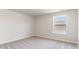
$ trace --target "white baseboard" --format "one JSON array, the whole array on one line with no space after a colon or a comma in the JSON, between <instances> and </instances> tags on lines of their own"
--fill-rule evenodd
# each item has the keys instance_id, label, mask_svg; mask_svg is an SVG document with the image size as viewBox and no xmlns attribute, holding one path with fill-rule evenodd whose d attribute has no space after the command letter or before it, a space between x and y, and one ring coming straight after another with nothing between
<instances>
[{"instance_id":1,"label":"white baseboard","mask_svg":"<svg viewBox=\"0 0 79 59\"><path fill-rule=\"evenodd\" d=\"M31 36L22 37L19 39L20 38L11 40L0 41L0 44L3 44L15 41L20 40L31 37L34 35L29 35Z\"/></svg>"},{"instance_id":2,"label":"white baseboard","mask_svg":"<svg viewBox=\"0 0 79 59\"><path fill-rule=\"evenodd\" d=\"M36 36L46 38L54 40L59 41L70 43L77 44L77 42L73 41L65 40L61 39L63 40L58 39L45 36L38 35Z\"/></svg>"},{"instance_id":3,"label":"white baseboard","mask_svg":"<svg viewBox=\"0 0 79 59\"><path fill-rule=\"evenodd\" d=\"M20 38L11 40L0 41L0 44L3 44L15 41L20 40L27 38L34 36L34 35L29 35L30 36L23 37L19 39ZM67 42L70 43L77 44L77 42L64 40L60 40L55 38L48 37L39 35L35 35L36 36L40 37L47 38L59 41Z\"/></svg>"}]
</instances>

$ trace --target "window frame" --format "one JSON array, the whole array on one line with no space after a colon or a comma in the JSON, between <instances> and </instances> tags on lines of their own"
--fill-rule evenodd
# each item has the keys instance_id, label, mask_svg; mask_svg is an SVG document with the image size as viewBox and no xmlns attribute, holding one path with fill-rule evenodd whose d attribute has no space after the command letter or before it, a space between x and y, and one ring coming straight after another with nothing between
<instances>
[{"instance_id":1,"label":"window frame","mask_svg":"<svg viewBox=\"0 0 79 59\"><path fill-rule=\"evenodd\" d=\"M68 20L68 16L66 15L57 15L53 16L53 34L57 34L66 35L67 33L67 26L68 22L67 24ZM58 17L65 17L65 31L64 29L63 33L60 33L54 32L56 26L54 25L56 25L55 18ZM58 21L59 21L59 20L58 19ZM63 24L64 24L64 23L63 22Z\"/></svg>"}]
</instances>

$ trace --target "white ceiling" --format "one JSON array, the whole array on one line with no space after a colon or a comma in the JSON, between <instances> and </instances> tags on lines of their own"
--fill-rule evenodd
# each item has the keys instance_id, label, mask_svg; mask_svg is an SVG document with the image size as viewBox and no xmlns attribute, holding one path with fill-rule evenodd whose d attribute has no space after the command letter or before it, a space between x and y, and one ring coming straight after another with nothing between
<instances>
[{"instance_id":1,"label":"white ceiling","mask_svg":"<svg viewBox=\"0 0 79 59\"><path fill-rule=\"evenodd\" d=\"M58 12L65 10L63 9L10 9L13 11L25 14L33 16L37 16L45 14Z\"/></svg>"}]
</instances>

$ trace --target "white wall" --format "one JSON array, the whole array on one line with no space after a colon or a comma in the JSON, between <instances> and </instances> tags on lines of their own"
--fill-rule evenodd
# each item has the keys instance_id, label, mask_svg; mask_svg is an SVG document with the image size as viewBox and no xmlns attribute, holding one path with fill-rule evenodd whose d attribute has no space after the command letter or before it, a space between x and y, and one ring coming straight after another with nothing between
<instances>
[{"instance_id":1,"label":"white wall","mask_svg":"<svg viewBox=\"0 0 79 59\"><path fill-rule=\"evenodd\" d=\"M25 15L18 13L7 10L0 10L0 44L11 41L14 41L20 39L26 38L32 36L34 33L34 25L33 27L34 24L33 17L26 15Z\"/></svg>"},{"instance_id":2,"label":"white wall","mask_svg":"<svg viewBox=\"0 0 79 59\"><path fill-rule=\"evenodd\" d=\"M78 11L78 49L79 47L79 9Z\"/></svg>"},{"instance_id":3,"label":"white wall","mask_svg":"<svg viewBox=\"0 0 79 59\"><path fill-rule=\"evenodd\" d=\"M39 36L53 39L58 40L70 42L75 43L77 43L77 31L78 33L77 28L77 20L78 22L77 17L78 19L77 14L77 10L72 10L68 11L62 12L52 14L44 15L43 15L36 17L36 35ZM53 20L53 16L55 15L68 15L68 19L67 32L69 34L65 35L53 34L52 32L53 28L52 30L53 27L52 26Z\"/></svg>"}]
</instances>

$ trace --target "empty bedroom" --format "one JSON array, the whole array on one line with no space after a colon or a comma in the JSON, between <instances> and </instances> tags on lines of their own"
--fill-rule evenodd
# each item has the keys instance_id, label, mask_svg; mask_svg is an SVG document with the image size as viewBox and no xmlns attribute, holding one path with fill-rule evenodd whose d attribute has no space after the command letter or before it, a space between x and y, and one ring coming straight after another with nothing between
<instances>
[{"instance_id":1,"label":"empty bedroom","mask_svg":"<svg viewBox=\"0 0 79 59\"><path fill-rule=\"evenodd\" d=\"M0 49L77 49L78 47L78 10L76 9L0 9Z\"/></svg>"}]
</instances>

